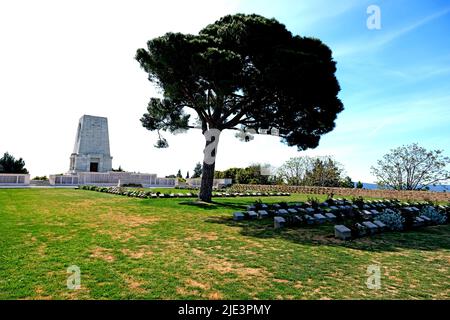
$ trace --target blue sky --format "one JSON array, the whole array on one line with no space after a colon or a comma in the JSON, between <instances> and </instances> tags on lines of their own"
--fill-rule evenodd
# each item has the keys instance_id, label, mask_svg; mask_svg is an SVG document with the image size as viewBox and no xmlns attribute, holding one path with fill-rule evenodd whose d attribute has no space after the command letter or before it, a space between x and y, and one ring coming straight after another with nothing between
<instances>
[{"instance_id":1,"label":"blue sky","mask_svg":"<svg viewBox=\"0 0 450 320\"><path fill-rule=\"evenodd\" d=\"M373 179L366 169L391 148L415 142L429 148L440 148L450 152L450 1L329 1L323 0L311 2L302 1L303 5L297 5L295 1L282 2L276 1L245 1L244 10L251 13L254 5L263 6L256 12L268 16L274 16L285 24L295 34L318 37L331 47L338 65L337 76L342 88L340 95L346 109L338 117L336 129L322 138L319 148L332 151L345 166L349 174L369 182ZM381 8L381 30L369 30L366 25L366 21L369 16L366 11L367 7L374 4Z\"/></svg>"},{"instance_id":2,"label":"blue sky","mask_svg":"<svg viewBox=\"0 0 450 320\"><path fill-rule=\"evenodd\" d=\"M199 132L167 137L171 146L168 150L153 149L156 133L147 132L139 123L149 98L158 94L133 57L137 48L144 47L147 40L170 31L193 33L224 15L237 12L254 13L278 19L294 34L317 37L331 47L338 67L337 76L342 88L340 95L346 109L338 117L335 130L322 137L319 148L302 152L281 144L276 137L262 136L247 144L236 140L233 133L223 133L219 147L216 169L222 170L234 166L244 166L257 162L279 166L290 157L302 155L332 155L343 164L348 174L356 181L374 182L369 168L391 148L415 142L429 148L443 149L450 155L450 2L443 0L348 1L322 0L285 1L237 0L148 1L144 0L117 1L111 0L64 2L53 0L19 0L0 2L0 38L2 42L0 53L0 153L7 151L24 158L32 175L44 175L67 172L78 120L84 114L108 116L114 168L120 166L131 171L155 173L161 176L194 169L195 162L201 161L204 139ZM369 30L366 25L368 5L378 5L381 10L381 30Z\"/></svg>"}]
</instances>

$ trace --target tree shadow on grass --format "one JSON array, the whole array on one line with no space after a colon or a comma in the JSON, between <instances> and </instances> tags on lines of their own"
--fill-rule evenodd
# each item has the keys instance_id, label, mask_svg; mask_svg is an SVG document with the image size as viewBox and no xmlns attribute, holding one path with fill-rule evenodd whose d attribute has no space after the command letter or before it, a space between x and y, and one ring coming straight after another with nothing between
<instances>
[{"instance_id":1,"label":"tree shadow on grass","mask_svg":"<svg viewBox=\"0 0 450 320\"><path fill-rule=\"evenodd\" d=\"M242 228L240 232L243 236L263 239L272 238L281 239L295 243L305 245L321 245L341 247L374 252L383 252L387 251L394 252L403 249L411 249L429 251L444 249L450 249L450 225L435 226L431 226L411 231L401 232L387 232L368 237L361 238L350 241L342 241L334 237L334 227L330 224L326 224L319 226L310 226L296 227L281 229L274 229L272 220L235 221L227 217L212 217L205 220L208 223L213 223L225 225L231 227L237 227Z\"/></svg>"},{"instance_id":2,"label":"tree shadow on grass","mask_svg":"<svg viewBox=\"0 0 450 320\"><path fill-rule=\"evenodd\" d=\"M219 202L213 201L209 203L198 201L192 200L194 201L183 201L178 204L188 206L194 207L205 210L209 210L228 209L232 209L237 211L241 211L246 209L246 206L249 205L245 203L227 202Z\"/></svg>"}]
</instances>

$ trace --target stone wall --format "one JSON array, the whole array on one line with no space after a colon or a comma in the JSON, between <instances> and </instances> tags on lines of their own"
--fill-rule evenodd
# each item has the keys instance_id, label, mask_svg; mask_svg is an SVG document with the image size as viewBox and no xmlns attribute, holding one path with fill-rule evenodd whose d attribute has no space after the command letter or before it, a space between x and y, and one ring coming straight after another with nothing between
<instances>
[{"instance_id":1,"label":"stone wall","mask_svg":"<svg viewBox=\"0 0 450 320\"><path fill-rule=\"evenodd\" d=\"M273 185L246 185L236 184L231 187L232 191L243 192L247 190L251 190L263 192L283 192L309 194L322 194L326 195L331 194L335 196L342 196L359 197L357 196L390 199L411 200L427 200L443 202L450 202L450 193L444 192L411 191L381 190L354 189L348 188L309 187L301 186Z\"/></svg>"},{"instance_id":2,"label":"stone wall","mask_svg":"<svg viewBox=\"0 0 450 320\"><path fill-rule=\"evenodd\" d=\"M76 174L54 175L49 175L49 181L50 185L92 185L117 186L120 180L120 185L129 184L140 184L146 187L154 186L169 187L174 187L176 179L158 178L156 174L143 174L124 172L110 172L104 173L80 172Z\"/></svg>"},{"instance_id":3,"label":"stone wall","mask_svg":"<svg viewBox=\"0 0 450 320\"><path fill-rule=\"evenodd\" d=\"M28 174L0 174L0 185L4 185L9 186L7 185L16 186L28 186L30 183L30 175Z\"/></svg>"}]
</instances>

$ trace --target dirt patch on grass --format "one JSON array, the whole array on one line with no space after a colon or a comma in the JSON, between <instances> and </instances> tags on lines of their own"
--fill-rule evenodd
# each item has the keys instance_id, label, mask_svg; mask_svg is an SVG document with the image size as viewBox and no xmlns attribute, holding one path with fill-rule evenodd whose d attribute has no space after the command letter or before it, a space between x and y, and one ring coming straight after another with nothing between
<instances>
[{"instance_id":1,"label":"dirt patch on grass","mask_svg":"<svg viewBox=\"0 0 450 320\"><path fill-rule=\"evenodd\" d=\"M89 225L94 227L103 226L119 226L127 228L136 228L144 225L148 225L160 220L158 217L153 216L130 214L126 214L119 211L114 211L113 208L108 208L108 212L100 214L92 218L95 220Z\"/></svg>"},{"instance_id":2,"label":"dirt patch on grass","mask_svg":"<svg viewBox=\"0 0 450 320\"><path fill-rule=\"evenodd\" d=\"M181 287L177 288L177 293L184 292L188 292L191 294L195 295L211 300L218 300L223 299L223 295L220 292L216 291L211 291L210 292L211 288L210 284L203 281L199 281L192 279L187 279L185 282L185 287Z\"/></svg>"},{"instance_id":3,"label":"dirt patch on grass","mask_svg":"<svg viewBox=\"0 0 450 320\"><path fill-rule=\"evenodd\" d=\"M112 240L117 241L121 243L125 243L129 241L137 238L137 235L141 235L145 234L145 230L138 229L130 231L124 230L113 230L109 229L107 230L97 230L96 229L95 234L102 235L109 235Z\"/></svg>"},{"instance_id":4,"label":"dirt patch on grass","mask_svg":"<svg viewBox=\"0 0 450 320\"><path fill-rule=\"evenodd\" d=\"M115 212L111 207L108 212L91 218L93 219L87 226L95 230L95 233L105 235L109 235L113 240L121 242L127 242L131 239L135 239L136 237L145 235L148 231L148 226L160 220L159 218L152 216L125 214L121 212Z\"/></svg>"},{"instance_id":5,"label":"dirt patch on grass","mask_svg":"<svg viewBox=\"0 0 450 320\"><path fill-rule=\"evenodd\" d=\"M99 220L110 223L124 226L130 228L135 228L144 225L152 224L160 219L153 216L138 215L124 214L120 212L114 212L111 208L108 214L100 215Z\"/></svg>"},{"instance_id":6,"label":"dirt patch on grass","mask_svg":"<svg viewBox=\"0 0 450 320\"><path fill-rule=\"evenodd\" d=\"M176 291L177 293L178 294L184 297L189 296L199 296L199 291L197 290L190 290L184 287L177 287Z\"/></svg>"},{"instance_id":7,"label":"dirt patch on grass","mask_svg":"<svg viewBox=\"0 0 450 320\"><path fill-rule=\"evenodd\" d=\"M141 287L144 285L144 282L133 277L128 275L122 275L122 278L131 292L142 294L147 292L148 291L144 288Z\"/></svg>"},{"instance_id":8,"label":"dirt patch on grass","mask_svg":"<svg viewBox=\"0 0 450 320\"><path fill-rule=\"evenodd\" d=\"M202 261L208 269L211 269L223 274L228 273L233 273L242 278L255 277L263 278L267 278L272 275L266 270L262 268L255 268L247 267L243 264L239 262L221 258L211 256L202 251L203 250L193 249L192 251L195 256L197 256L198 261Z\"/></svg>"},{"instance_id":9,"label":"dirt patch on grass","mask_svg":"<svg viewBox=\"0 0 450 320\"><path fill-rule=\"evenodd\" d=\"M121 252L125 255L130 257L134 259L140 259L151 255L154 253L150 250L150 246L146 245L141 245L143 246L139 246L137 250L133 250L126 248L122 249Z\"/></svg>"},{"instance_id":10,"label":"dirt patch on grass","mask_svg":"<svg viewBox=\"0 0 450 320\"><path fill-rule=\"evenodd\" d=\"M206 283L199 282L195 280L191 279L187 279L186 281L186 285L190 287L199 288L203 290L208 290L210 289L210 285Z\"/></svg>"},{"instance_id":11,"label":"dirt patch on grass","mask_svg":"<svg viewBox=\"0 0 450 320\"><path fill-rule=\"evenodd\" d=\"M62 295L63 299L74 300L84 299L88 299L90 298L89 295L90 292L88 288L82 284L81 283L81 287L79 289L71 290L66 290Z\"/></svg>"},{"instance_id":12,"label":"dirt patch on grass","mask_svg":"<svg viewBox=\"0 0 450 320\"><path fill-rule=\"evenodd\" d=\"M432 252L427 255L429 256L425 258L426 261L432 263L441 263L443 262L447 264L448 265L450 265L450 253L446 253Z\"/></svg>"},{"instance_id":13,"label":"dirt patch on grass","mask_svg":"<svg viewBox=\"0 0 450 320\"><path fill-rule=\"evenodd\" d=\"M213 232L201 232L197 230L188 230L188 234L192 234L190 236L185 239L188 241L197 241L204 240L213 241L218 240L218 236L217 233Z\"/></svg>"},{"instance_id":14,"label":"dirt patch on grass","mask_svg":"<svg viewBox=\"0 0 450 320\"><path fill-rule=\"evenodd\" d=\"M110 249L99 247L95 247L97 248L93 249L91 254L90 257L97 259L103 260L109 262L114 262L115 260L115 258L113 254L112 253L112 249Z\"/></svg>"},{"instance_id":15,"label":"dirt patch on grass","mask_svg":"<svg viewBox=\"0 0 450 320\"><path fill-rule=\"evenodd\" d=\"M286 284L290 282L290 281L283 279L273 279L273 281L277 283Z\"/></svg>"},{"instance_id":16,"label":"dirt patch on grass","mask_svg":"<svg viewBox=\"0 0 450 320\"><path fill-rule=\"evenodd\" d=\"M75 234L72 232L68 234L57 234L53 232L47 231L49 232L43 232L42 235L46 237L49 241L68 241L74 238ZM32 240L33 242L33 237Z\"/></svg>"},{"instance_id":17,"label":"dirt patch on grass","mask_svg":"<svg viewBox=\"0 0 450 320\"><path fill-rule=\"evenodd\" d=\"M35 289L36 296L35 296L30 299L39 300L51 300L53 299L52 296L48 295L46 295L44 290L41 286L37 286Z\"/></svg>"},{"instance_id":18,"label":"dirt patch on grass","mask_svg":"<svg viewBox=\"0 0 450 320\"><path fill-rule=\"evenodd\" d=\"M262 243L249 239L245 239L246 244L240 248L244 249L243 250L256 248L260 249L265 247ZM235 239L237 239L236 237Z\"/></svg>"},{"instance_id":19,"label":"dirt patch on grass","mask_svg":"<svg viewBox=\"0 0 450 320\"><path fill-rule=\"evenodd\" d=\"M46 252L47 246L45 243L41 243L37 248L37 252L40 257L41 257L45 256Z\"/></svg>"},{"instance_id":20,"label":"dirt patch on grass","mask_svg":"<svg viewBox=\"0 0 450 320\"><path fill-rule=\"evenodd\" d=\"M207 298L210 300L219 300L223 299L223 295L219 292L212 292L207 295Z\"/></svg>"},{"instance_id":21,"label":"dirt patch on grass","mask_svg":"<svg viewBox=\"0 0 450 320\"><path fill-rule=\"evenodd\" d=\"M47 221L43 223L47 226L56 227L63 227L67 226L67 222L59 221Z\"/></svg>"}]
</instances>

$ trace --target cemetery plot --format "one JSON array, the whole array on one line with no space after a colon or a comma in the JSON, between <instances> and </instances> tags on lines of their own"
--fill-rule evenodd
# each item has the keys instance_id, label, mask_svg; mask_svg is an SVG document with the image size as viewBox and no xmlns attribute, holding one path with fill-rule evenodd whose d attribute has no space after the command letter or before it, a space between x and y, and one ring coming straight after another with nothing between
<instances>
[{"instance_id":1,"label":"cemetery plot","mask_svg":"<svg viewBox=\"0 0 450 320\"><path fill-rule=\"evenodd\" d=\"M373 235L388 231L402 231L432 225L448 223L450 212L450 206L437 205L427 202L410 203L393 200L364 201L358 198L356 205L352 200L336 199L329 199L319 204L310 201L303 203L288 203L284 202L271 204L265 204L260 202L247 206L247 212L236 212L232 215L234 220L273 219L275 229L280 229L288 227L308 226L324 224L334 224L334 234L336 238L344 240L354 239L360 237Z\"/></svg>"}]
</instances>

